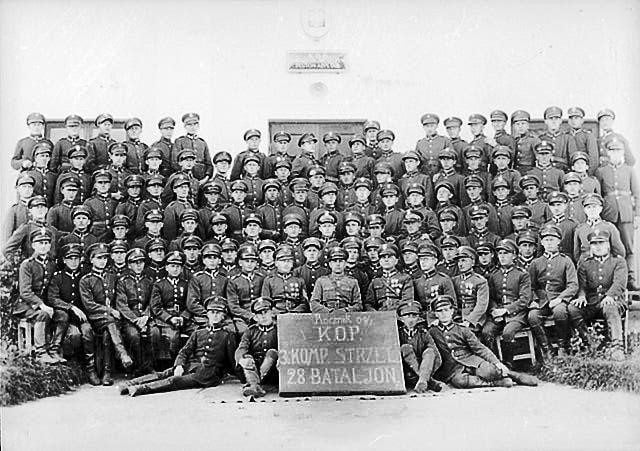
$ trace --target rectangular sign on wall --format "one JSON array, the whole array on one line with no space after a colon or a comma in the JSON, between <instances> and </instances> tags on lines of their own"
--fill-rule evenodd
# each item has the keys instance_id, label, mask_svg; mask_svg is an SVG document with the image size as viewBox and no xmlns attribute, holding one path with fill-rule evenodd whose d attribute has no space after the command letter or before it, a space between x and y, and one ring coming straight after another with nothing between
<instances>
[{"instance_id":1,"label":"rectangular sign on wall","mask_svg":"<svg viewBox=\"0 0 640 451\"><path fill-rule=\"evenodd\" d=\"M299 52L287 52L287 59L288 71L294 73L341 73L346 70L345 59L345 53L337 52L319 52L309 51L307 52L301 51Z\"/></svg>"}]
</instances>

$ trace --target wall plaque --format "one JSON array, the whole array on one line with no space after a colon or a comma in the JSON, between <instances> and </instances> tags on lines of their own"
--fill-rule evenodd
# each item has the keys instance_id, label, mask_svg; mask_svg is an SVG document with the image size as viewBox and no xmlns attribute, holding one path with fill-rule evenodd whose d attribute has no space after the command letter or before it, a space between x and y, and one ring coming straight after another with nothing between
<instances>
[{"instance_id":1,"label":"wall plaque","mask_svg":"<svg viewBox=\"0 0 640 451\"><path fill-rule=\"evenodd\" d=\"M318 52L311 51L307 52L288 52L288 71L294 73L341 73L346 70L345 59L345 53L339 52Z\"/></svg>"}]
</instances>

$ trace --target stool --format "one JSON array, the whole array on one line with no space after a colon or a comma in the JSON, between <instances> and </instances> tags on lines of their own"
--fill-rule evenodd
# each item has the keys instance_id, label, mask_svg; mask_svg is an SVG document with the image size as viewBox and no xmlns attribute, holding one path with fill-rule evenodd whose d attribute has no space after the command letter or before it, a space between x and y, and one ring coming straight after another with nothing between
<instances>
[{"instance_id":1,"label":"stool","mask_svg":"<svg viewBox=\"0 0 640 451\"><path fill-rule=\"evenodd\" d=\"M519 339L526 338L528 343L528 352L519 353L519 354L514 353L513 358L514 361L525 360L529 359L532 365L535 365L537 360L534 339L531 330L527 328L515 334L514 338L514 342ZM503 359L501 345L502 338L503 337L499 336L496 342L499 360Z\"/></svg>"},{"instance_id":2,"label":"stool","mask_svg":"<svg viewBox=\"0 0 640 451\"><path fill-rule=\"evenodd\" d=\"M18 324L18 349L20 353L28 355L32 353L33 349L34 337L34 331L33 324L29 321L25 319L21 319Z\"/></svg>"}]
</instances>

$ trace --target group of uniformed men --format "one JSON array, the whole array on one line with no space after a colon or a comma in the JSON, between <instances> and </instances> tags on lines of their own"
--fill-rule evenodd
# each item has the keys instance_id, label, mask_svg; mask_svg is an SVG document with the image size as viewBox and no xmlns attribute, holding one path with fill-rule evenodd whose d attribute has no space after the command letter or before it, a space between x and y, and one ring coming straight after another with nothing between
<instances>
[{"instance_id":1,"label":"group of uniformed men","mask_svg":"<svg viewBox=\"0 0 640 451\"><path fill-rule=\"evenodd\" d=\"M244 382L245 395L264 395L261 383L275 378L277 355L276 314L309 312L397 311L406 379L418 391L440 388L433 378L461 387L534 382L511 369L515 333L530 326L544 359L553 350L543 322L552 317L558 354L567 354L573 327L588 345L585 323L600 317L606 319L613 348L612 359L623 359L621 322L627 285L635 289L632 267L634 222L638 216L638 181L631 167L635 161L624 137L612 130L615 114L609 108L598 112L600 136L582 128L586 112L577 106L568 110L568 131L562 128L562 109L551 106L544 111L545 131L538 136L529 130L530 114L519 109L510 116L512 135L504 129L510 118L499 109L490 113L493 141L483 135L487 118L473 113L467 122L473 137L470 143L459 138L463 120L453 116L443 121L448 137L437 134L440 118L429 112L420 118L426 135L409 152L394 151L395 134L371 120L341 148L341 134L325 133L322 148L313 133L301 134L294 151L290 133L275 132L268 155L260 150L262 132L251 128L243 136L248 148L234 157L227 151L212 152L198 133L200 116L191 112L181 117L186 134L172 141L176 122L167 116L158 122L161 138L149 147L140 141L142 121L134 117L125 123L126 141L116 142L110 136L114 118L102 113L95 119L98 135L87 142L79 135L84 120L75 114L64 119L68 135L54 144L44 136L45 118L39 112L27 116L29 135L19 141L11 164L19 173L16 184L18 200L6 217L3 256L22 255L19 276L20 300L13 313L34 323L36 358L47 363L62 362L61 343L71 332L82 337L83 357L90 383L112 385L113 354L134 378L121 392L132 394L218 384L226 371L235 371ZM102 347L105 355L101 379L95 364L95 345ZM499 337L503 363L492 353Z\"/></svg>"}]
</instances>

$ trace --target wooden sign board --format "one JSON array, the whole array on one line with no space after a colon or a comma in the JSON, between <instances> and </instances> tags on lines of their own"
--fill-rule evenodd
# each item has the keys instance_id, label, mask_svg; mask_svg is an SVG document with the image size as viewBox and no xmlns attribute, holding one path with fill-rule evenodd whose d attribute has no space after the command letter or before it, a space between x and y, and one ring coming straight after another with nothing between
<instances>
[{"instance_id":1,"label":"wooden sign board","mask_svg":"<svg viewBox=\"0 0 640 451\"><path fill-rule=\"evenodd\" d=\"M278 316L279 374L279 389L282 396L317 394L401 394L406 393L395 312L360 312L356 313L306 314L284 314Z\"/></svg>"}]
</instances>

